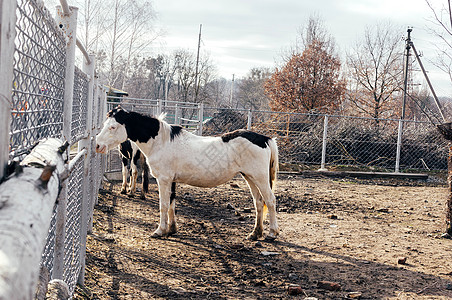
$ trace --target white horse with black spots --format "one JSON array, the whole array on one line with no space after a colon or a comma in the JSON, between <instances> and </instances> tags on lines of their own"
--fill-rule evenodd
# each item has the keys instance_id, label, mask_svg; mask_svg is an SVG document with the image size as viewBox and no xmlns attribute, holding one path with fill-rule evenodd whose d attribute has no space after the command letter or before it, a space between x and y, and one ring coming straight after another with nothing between
<instances>
[{"instance_id":1,"label":"white horse with black spots","mask_svg":"<svg viewBox=\"0 0 452 300\"><path fill-rule=\"evenodd\" d=\"M128 139L134 142L145 156L150 167L151 173L157 180L159 190L160 210L160 223L152 236L157 237L167 236L176 232L175 206L175 183L184 183L199 187L214 187L227 182L239 173L244 177L251 191L254 201L256 216L254 228L248 238L254 240L263 237L263 222L268 210L269 218L269 232L266 238L273 239L279 234L276 216L276 199L273 192L278 168L278 152L277 145L274 139L246 130L240 130L228 133L218 137L207 137L197 136L183 129L179 126L170 125L161 118L156 118L133 112L129 112L118 106L110 111L101 131L97 136L96 152L106 153Z\"/></svg>"}]
</instances>

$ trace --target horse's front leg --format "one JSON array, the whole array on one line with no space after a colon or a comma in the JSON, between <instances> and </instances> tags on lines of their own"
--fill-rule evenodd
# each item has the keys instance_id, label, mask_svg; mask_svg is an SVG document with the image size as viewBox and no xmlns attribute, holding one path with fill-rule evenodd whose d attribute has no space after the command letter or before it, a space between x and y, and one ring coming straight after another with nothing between
<instances>
[{"instance_id":1,"label":"horse's front leg","mask_svg":"<svg viewBox=\"0 0 452 300\"><path fill-rule=\"evenodd\" d=\"M168 213L170 206L171 184L173 183L169 180L165 180L157 179L159 190L160 214L160 223L158 227L152 235L152 237L161 237L166 236L171 233L169 231L168 220Z\"/></svg>"}]
</instances>

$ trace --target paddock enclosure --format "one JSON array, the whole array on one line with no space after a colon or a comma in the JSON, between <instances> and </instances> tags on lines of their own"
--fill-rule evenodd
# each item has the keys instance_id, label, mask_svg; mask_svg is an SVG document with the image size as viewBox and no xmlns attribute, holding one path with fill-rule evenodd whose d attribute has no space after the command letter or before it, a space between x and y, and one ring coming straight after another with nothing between
<instances>
[{"instance_id":1,"label":"paddock enclosure","mask_svg":"<svg viewBox=\"0 0 452 300\"><path fill-rule=\"evenodd\" d=\"M69 294L78 299L165 299L169 298L262 299L290 298L286 290L291 283L302 288L299 298L310 296L320 299L352 298L361 293L361 299L447 299L452 297L450 240L441 238L447 192L444 181L432 176L426 181L336 179L283 174L276 190L281 237L272 243L266 241L252 242L244 239L252 226L252 200L244 182L236 180L216 188L205 190L181 185L176 196L179 234L166 239L150 239L149 234L156 228L158 217L158 201L155 183L151 188L146 200L124 196L119 193L120 186L113 176L120 168L119 156L113 150L107 157L94 153L95 138L109 109L119 104L130 110L153 114L165 113L168 120L200 135L215 135L244 127L277 138L282 170L354 168L361 170L392 172L444 171L447 167L447 143L429 122L375 119L315 114L296 114L207 107L203 104L154 99L108 98L103 84L96 74L94 55L89 55L77 39L77 9L62 0L54 19L41 1L8 0L0 2L0 178L5 179L11 168L4 168L8 162L24 160L39 140L56 138L69 143L65 165L68 177L58 174L58 187L52 185L52 193L60 190L58 199L44 205L50 208L52 216L44 220L39 212L33 212L25 218L20 211L6 216L3 209L10 199L0 198L0 299L31 299L38 284L42 289L57 278L67 285ZM340 291L328 291L321 287L321 281L338 282L341 286ZM22 221L29 217L39 219L40 228ZM46 240L39 240L30 234L35 231L44 232ZM406 257L406 264L397 264L398 257ZM79 54L83 62L75 60ZM110 180L103 180L104 173Z\"/></svg>"},{"instance_id":2,"label":"paddock enclosure","mask_svg":"<svg viewBox=\"0 0 452 300\"><path fill-rule=\"evenodd\" d=\"M254 213L251 195L245 182L239 178L213 189L203 189L180 185L176 202L179 229L177 234L165 239L151 239L150 235L157 227L159 207L155 181L151 186L147 199L131 198L120 194L120 181L105 183L100 191L99 202L95 209L93 234L88 237L86 290L77 290L76 299L303 299L310 296L319 299L410 299L452 299L452 279L451 240L441 238L444 228L444 211L447 194L447 187L433 178L427 181L384 179L361 180L350 178L333 178L280 175L276 191L280 235L275 242L245 240L246 235L254 226ZM340 284L340 291L331 291L320 287L323 280ZM287 290L291 284L300 286L304 292L297 296L289 296ZM406 258L406 264L398 264L399 258Z\"/></svg>"}]
</instances>

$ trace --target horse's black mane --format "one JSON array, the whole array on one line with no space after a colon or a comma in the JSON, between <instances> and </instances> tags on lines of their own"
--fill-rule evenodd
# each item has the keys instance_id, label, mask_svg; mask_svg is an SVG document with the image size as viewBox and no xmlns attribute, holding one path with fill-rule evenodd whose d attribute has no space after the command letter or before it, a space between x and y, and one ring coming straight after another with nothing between
<instances>
[{"instance_id":1,"label":"horse's black mane","mask_svg":"<svg viewBox=\"0 0 452 300\"><path fill-rule=\"evenodd\" d=\"M158 134L160 127L160 121L156 118L151 116L136 112L130 112L119 106L114 108L108 112L107 117L113 117L119 123L125 125L129 139L135 142L137 141L145 143L151 138L155 138ZM170 141L173 141L176 137L180 135L182 131L182 127L178 125L171 125L170 137Z\"/></svg>"},{"instance_id":2,"label":"horse's black mane","mask_svg":"<svg viewBox=\"0 0 452 300\"><path fill-rule=\"evenodd\" d=\"M151 138L155 139L158 134L160 127L160 121L156 118L139 113L135 112L129 112L119 106L112 109L107 115L107 117L113 117L119 123L125 125L127 133L129 139L135 142L139 142L144 143L148 142Z\"/></svg>"}]
</instances>

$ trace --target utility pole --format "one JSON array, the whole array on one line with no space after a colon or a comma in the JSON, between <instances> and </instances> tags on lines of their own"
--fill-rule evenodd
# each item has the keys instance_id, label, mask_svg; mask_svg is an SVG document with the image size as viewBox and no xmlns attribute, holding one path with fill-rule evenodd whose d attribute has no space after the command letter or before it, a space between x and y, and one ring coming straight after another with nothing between
<instances>
[{"instance_id":1,"label":"utility pole","mask_svg":"<svg viewBox=\"0 0 452 300\"><path fill-rule=\"evenodd\" d=\"M200 52L201 36L202 24L200 24L199 35L197 53L196 65L195 76L195 90L194 101L196 104L197 100L198 92L199 88L198 83L198 74L199 58Z\"/></svg>"},{"instance_id":2,"label":"utility pole","mask_svg":"<svg viewBox=\"0 0 452 300\"><path fill-rule=\"evenodd\" d=\"M401 120L405 119L406 104L407 92L408 83L409 65L409 59L412 42L411 41L411 37L410 35L412 31L412 28L408 28L407 33L408 33L406 41L406 53L405 68L404 81L403 100L402 109Z\"/></svg>"}]
</instances>

